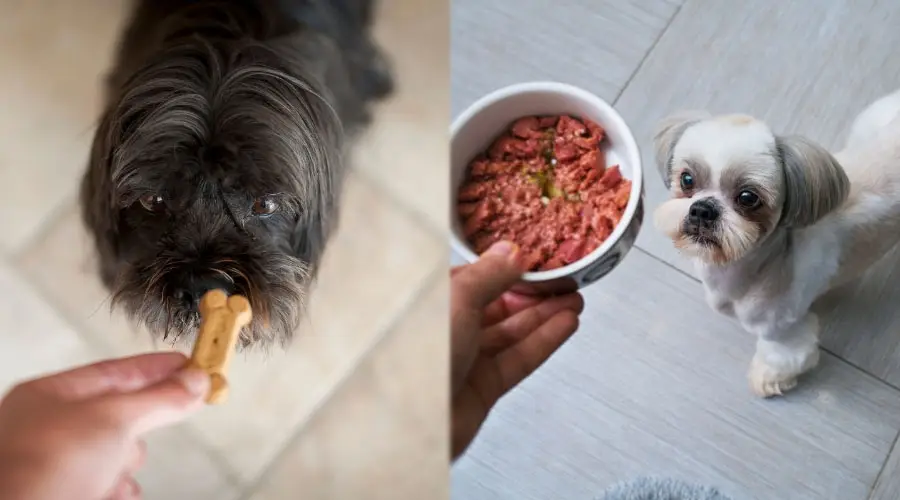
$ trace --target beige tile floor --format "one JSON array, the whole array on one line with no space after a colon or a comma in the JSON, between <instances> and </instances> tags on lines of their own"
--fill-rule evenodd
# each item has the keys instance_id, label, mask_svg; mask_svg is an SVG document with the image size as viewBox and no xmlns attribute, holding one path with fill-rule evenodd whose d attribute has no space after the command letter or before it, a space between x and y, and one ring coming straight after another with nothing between
<instances>
[{"instance_id":1,"label":"beige tile floor","mask_svg":"<svg viewBox=\"0 0 900 500\"><path fill-rule=\"evenodd\" d=\"M586 304L579 331L550 361L499 403L466 456L454 466L452 490L455 500L528 500L597 498L613 483L647 475L671 477L715 486L733 500L900 500L900 310L900 253L894 252L858 281L815 305L823 324L823 363L784 398L760 401L747 390L745 371L753 352L753 338L732 320L710 312L690 265L652 225L651 213L667 196L653 161L652 134L659 119L679 109L706 109L715 113L744 112L763 119L778 133L803 134L831 149L842 145L854 116L872 100L900 87L899 31L900 5L894 0L755 0L750 3L720 0L452 0L452 112L458 113L489 90L514 82L551 79L578 85L612 103L630 126L642 151L647 213L636 246L616 270L600 282L583 290Z\"/></svg>"},{"instance_id":2,"label":"beige tile floor","mask_svg":"<svg viewBox=\"0 0 900 500\"><path fill-rule=\"evenodd\" d=\"M149 462L139 477L148 499L249 499L438 498L447 494L445 399L447 301L445 272L447 259L444 241L446 126L448 122L447 7L442 1L385 0L376 32L396 61L399 92L379 110L377 122L355 151L356 173L349 179L340 233L330 248L302 335L287 351L243 355L235 362L233 395L227 406L208 409L184 425L157 433L149 439ZM96 278L92 253L79 219L75 197L100 99L99 85L125 11L125 0L11 0L0 3L0 228L0 381L0 390L21 378L101 358L170 346L156 345L117 314L108 312L107 295Z\"/></svg>"}]
</instances>

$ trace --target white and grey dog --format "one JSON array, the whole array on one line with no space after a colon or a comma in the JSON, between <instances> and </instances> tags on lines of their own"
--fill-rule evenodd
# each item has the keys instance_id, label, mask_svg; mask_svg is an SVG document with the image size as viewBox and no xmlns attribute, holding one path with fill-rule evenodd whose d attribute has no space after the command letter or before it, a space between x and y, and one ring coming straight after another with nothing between
<instances>
[{"instance_id":1,"label":"white and grey dog","mask_svg":"<svg viewBox=\"0 0 900 500\"><path fill-rule=\"evenodd\" d=\"M776 135L765 123L745 115L714 116L704 112L685 112L663 120L654 139L658 167L672 196L655 211L655 225L674 241L675 246L695 261L711 308L733 317L759 340L748 375L753 392L767 398L795 388L798 376L818 365L819 321L809 309L815 299L832 288L858 276L900 241L900 90L871 104L856 120L845 148L835 155L804 137Z\"/></svg>"}]
</instances>

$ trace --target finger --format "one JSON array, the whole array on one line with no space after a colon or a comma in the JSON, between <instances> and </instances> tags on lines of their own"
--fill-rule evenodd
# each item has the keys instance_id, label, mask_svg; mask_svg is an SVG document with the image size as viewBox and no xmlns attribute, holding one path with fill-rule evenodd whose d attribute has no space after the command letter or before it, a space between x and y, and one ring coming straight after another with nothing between
<instances>
[{"instance_id":1,"label":"finger","mask_svg":"<svg viewBox=\"0 0 900 500\"><path fill-rule=\"evenodd\" d=\"M520 294L516 292L506 292L500 298L488 305L485 309L482 325L485 327L491 326L519 312L537 305L556 296L541 296ZM563 296L578 294L578 292L573 292L575 293L562 295Z\"/></svg>"},{"instance_id":2,"label":"finger","mask_svg":"<svg viewBox=\"0 0 900 500\"><path fill-rule=\"evenodd\" d=\"M500 374L501 383L498 387L501 393L493 395L498 398L509 391L538 368L542 364L578 329L578 315L573 311L565 310L555 314L547 321L518 343L510 347L496 356L495 360Z\"/></svg>"},{"instance_id":3,"label":"finger","mask_svg":"<svg viewBox=\"0 0 900 500\"><path fill-rule=\"evenodd\" d=\"M130 436L140 436L152 430L177 423L193 413L203 406L203 400L210 388L210 378L208 374L195 368L185 368L167 379L152 386L136 392L108 395L97 402L100 406L120 424Z\"/></svg>"},{"instance_id":4,"label":"finger","mask_svg":"<svg viewBox=\"0 0 900 500\"><path fill-rule=\"evenodd\" d=\"M584 307L584 301L580 294L576 293L549 298L532 307L520 311L499 323L486 330L484 336L482 344L482 353L489 355L493 355L526 338L554 316L561 311L571 311L577 315L581 313Z\"/></svg>"},{"instance_id":5,"label":"finger","mask_svg":"<svg viewBox=\"0 0 900 500\"><path fill-rule=\"evenodd\" d=\"M140 500L142 497L142 489L139 483L132 477L128 479L128 489L131 496L130 498L134 500Z\"/></svg>"},{"instance_id":6,"label":"finger","mask_svg":"<svg viewBox=\"0 0 900 500\"><path fill-rule=\"evenodd\" d=\"M177 352L158 352L98 362L33 380L27 384L38 389L71 400L82 400L113 392L128 392L142 389L165 379L185 365L187 359L184 354Z\"/></svg>"},{"instance_id":7,"label":"finger","mask_svg":"<svg viewBox=\"0 0 900 500\"><path fill-rule=\"evenodd\" d=\"M141 489L139 485L133 477L126 475L121 478L116 484L108 497L108 500L139 500L141 497Z\"/></svg>"},{"instance_id":8,"label":"finger","mask_svg":"<svg viewBox=\"0 0 900 500\"><path fill-rule=\"evenodd\" d=\"M125 467L126 470L131 473L137 472L144 464L146 460L146 444L144 440L140 439L136 443Z\"/></svg>"},{"instance_id":9,"label":"finger","mask_svg":"<svg viewBox=\"0 0 900 500\"><path fill-rule=\"evenodd\" d=\"M524 295L514 292L506 292L499 298L488 305L484 310L482 325L485 327L493 325L522 310L536 305L545 299L538 296Z\"/></svg>"},{"instance_id":10,"label":"finger","mask_svg":"<svg viewBox=\"0 0 900 500\"><path fill-rule=\"evenodd\" d=\"M521 279L522 272L518 260L518 249L514 244L507 242L498 242L491 247L474 263L467 265L461 270L453 274L451 282L452 296L455 303L452 307L473 310L481 310L498 298L512 286Z\"/></svg>"}]
</instances>

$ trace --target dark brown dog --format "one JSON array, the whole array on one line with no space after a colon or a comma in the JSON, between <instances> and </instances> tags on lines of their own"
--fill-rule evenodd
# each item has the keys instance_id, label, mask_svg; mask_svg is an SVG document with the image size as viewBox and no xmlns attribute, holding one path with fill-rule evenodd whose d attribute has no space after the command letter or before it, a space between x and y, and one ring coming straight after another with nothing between
<instances>
[{"instance_id":1,"label":"dark brown dog","mask_svg":"<svg viewBox=\"0 0 900 500\"><path fill-rule=\"evenodd\" d=\"M98 249L102 279L113 293L113 306L122 306L133 318L161 337L191 338L197 328L199 298L213 287L247 295L254 309L254 321L243 333L242 344L289 340L302 317L304 300L335 224L345 170L342 158L349 137L368 121L370 102L391 93L392 81L386 61L370 37L373 0L139 0L121 43L116 64L109 78L108 105L100 120L81 193L83 216Z\"/></svg>"}]
</instances>

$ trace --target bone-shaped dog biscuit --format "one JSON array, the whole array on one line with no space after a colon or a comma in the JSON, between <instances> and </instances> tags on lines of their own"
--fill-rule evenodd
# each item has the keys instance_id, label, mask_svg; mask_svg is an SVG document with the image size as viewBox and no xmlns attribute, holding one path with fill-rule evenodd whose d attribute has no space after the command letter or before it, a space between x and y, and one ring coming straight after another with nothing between
<instances>
[{"instance_id":1,"label":"bone-shaped dog biscuit","mask_svg":"<svg viewBox=\"0 0 900 500\"><path fill-rule=\"evenodd\" d=\"M251 308L247 299L239 295L228 296L221 290L211 290L202 297L199 307L201 318L201 322L191 359L191 365L207 372L211 378L211 388L206 400L209 405L223 403L227 397L228 387L226 376L231 359L234 353L241 328L249 324L252 318Z\"/></svg>"}]
</instances>

